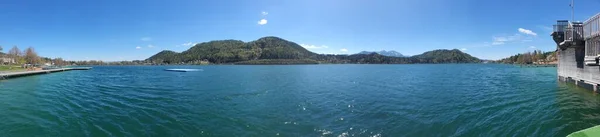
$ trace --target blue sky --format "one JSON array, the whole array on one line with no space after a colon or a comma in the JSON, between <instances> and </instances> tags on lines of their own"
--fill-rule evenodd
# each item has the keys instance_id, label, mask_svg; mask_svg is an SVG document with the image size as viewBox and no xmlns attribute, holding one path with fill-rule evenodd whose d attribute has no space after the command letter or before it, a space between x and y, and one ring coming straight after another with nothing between
<instances>
[{"instance_id":1,"label":"blue sky","mask_svg":"<svg viewBox=\"0 0 600 137\"><path fill-rule=\"evenodd\" d=\"M277 36L303 45L313 52L322 53L350 54L362 51L395 50L407 55L414 55L434 49L461 49L465 52L483 59L498 59L522 52L537 50L550 51L556 48L549 35L556 20L572 18L569 6L570 0L221 0L217 1L191 0L104 0L98 1L76 0L1 0L0 5L0 43L6 51L15 45L22 49L33 46L41 56L60 57L71 60L101 60L110 61L144 59L162 50L184 51L194 43L216 40L231 39L250 41L266 36ZM600 0L575 0L575 19L582 21L600 12Z\"/></svg>"}]
</instances>

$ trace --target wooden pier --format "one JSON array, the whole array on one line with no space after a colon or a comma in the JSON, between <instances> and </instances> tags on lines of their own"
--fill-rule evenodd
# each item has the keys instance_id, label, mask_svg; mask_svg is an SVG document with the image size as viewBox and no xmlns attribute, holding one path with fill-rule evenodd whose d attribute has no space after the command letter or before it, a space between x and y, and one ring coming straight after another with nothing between
<instances>
[{"instance_id":1,"label":"wooden pier","mask_svg":"<svg viewBox=\"0 0 600 137\"><path fill-rule=\"evenodd\" d=\"M88 70L92 68L90 67L76 67L74 68L61 68L46 70L28 71L14 72L0 73L0 79L6 79L20 77L33 75L46 74L50 73L67 71L76 70Z\"/></svg>"}]
</instances>

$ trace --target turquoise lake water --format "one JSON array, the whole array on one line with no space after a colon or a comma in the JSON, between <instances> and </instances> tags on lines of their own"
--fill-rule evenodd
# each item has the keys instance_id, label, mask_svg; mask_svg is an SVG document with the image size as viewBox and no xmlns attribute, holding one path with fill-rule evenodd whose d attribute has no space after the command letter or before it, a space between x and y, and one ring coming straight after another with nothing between
<instances>
[{"instance_id":1,"label":"turquoise lake water","mask_svg":"<svg viewBox=\"0 0 600 137\"><path fill-rule=\"evenodd\" d=\"M88 71L72 71L25 77L0 81L0 136L6 136L234 136L445 136L564 136L572 132L600 124L600 95L557 81L556 68L521 68L508 65L488 64L446 64L442 65L303 65L243 66L222 65L210 66L100 66ZM162 71L168 68L192 68L204 70L196 72L174 72Z\"/></svg>"}]
</instances>

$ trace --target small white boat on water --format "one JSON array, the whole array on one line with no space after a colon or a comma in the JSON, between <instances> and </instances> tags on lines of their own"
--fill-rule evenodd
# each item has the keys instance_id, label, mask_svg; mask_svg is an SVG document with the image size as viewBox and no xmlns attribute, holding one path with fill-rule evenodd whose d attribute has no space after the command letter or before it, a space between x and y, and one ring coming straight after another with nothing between
<instances>
[{"instance_id":1,"label":"small white boat on water","mask_svg":"<svg viewBox=\"0 0 600 137\"><path fill-rule=\"evenodd\" d=\"M187 72L198 71L202 71L202 69L165 69L165 71L169 71L180 72Z\"/></svg>"}]
</instances>

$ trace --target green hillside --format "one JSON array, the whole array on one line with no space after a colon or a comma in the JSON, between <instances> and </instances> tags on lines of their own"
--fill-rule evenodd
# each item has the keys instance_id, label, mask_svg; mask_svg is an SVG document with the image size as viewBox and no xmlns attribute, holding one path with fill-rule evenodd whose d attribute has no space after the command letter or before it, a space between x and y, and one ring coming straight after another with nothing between
<instances>
[{"instance_id":1,"label":"green hillside","mask_svg":"<svg viewBox=\"0 0 600 137\"><path fill-rule=\"evenodd\" d=\"M437 50L426 52L420 55L416 55L411 57L393 57L380 55L376 53L368 54L340 55L317 54L309 51L296 43L276 37L266 37L246 43L238 40L220 40L201 43L197 44L189 49L180 53L169 51L162 51L144 61L156 64L195 64L201 61L206 61L217 64L304 64L327 63L332 63L339 64L343 63L358 64L401 64L424 63L478 63L480 60L456 49L452 50Z\"/></svg>"},{"instance_id":2,"label":"green hillside","mask_svg":"<svg viewBox=\"0 0 600 137\"><path fill-rule=\"evenodd\" d=\"M420 63L476 63L481 62L481 60L463 52L457 49L450 50L442 49L438 49L440 50L435 50L426 52L422 54L411 57L415 59Z\"/></svg>"}]
</instances>

